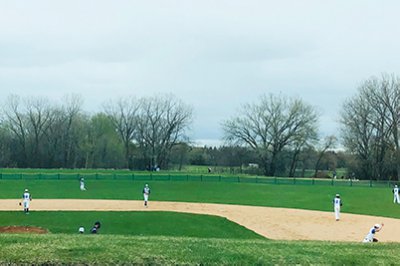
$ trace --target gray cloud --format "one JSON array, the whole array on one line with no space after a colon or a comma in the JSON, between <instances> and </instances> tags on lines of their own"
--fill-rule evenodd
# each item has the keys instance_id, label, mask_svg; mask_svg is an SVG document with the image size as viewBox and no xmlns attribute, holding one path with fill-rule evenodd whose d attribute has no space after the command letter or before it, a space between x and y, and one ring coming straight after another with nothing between
<instances>
[{"instance_id":1,"label":"gray cloud","mask_svg":"<svg viewBox=\"0 0 400 266\"><path fill-rule=\"evenodd\" d=\"M79 93L83 98L89 111L99 110L102 103L110 98L128 95L147 96L163 93L173 93L186 102L194 106L196 117L192 135L193 139L219 139L222 134L220 127L221 121L232 116L242 104L255 101L264 93L281 93L302 98L307 102L316 106L321 112L321 134L337 133L337 120L341 104L347 98L354 94L358 85L362 80L383 72L396 73L400 66L400 55L397 50L400 45L400 37L396 34L400 19L397 14L400 4L396 1L359 0L355 1L297 1L293 0L275 1L213 1L209 0L195 1L42 1L30 2L7 1L0 4L0 97L4 98L11 93L26 95L42 95L56 100L69 93Z\"/></svg>"}]
</instances>

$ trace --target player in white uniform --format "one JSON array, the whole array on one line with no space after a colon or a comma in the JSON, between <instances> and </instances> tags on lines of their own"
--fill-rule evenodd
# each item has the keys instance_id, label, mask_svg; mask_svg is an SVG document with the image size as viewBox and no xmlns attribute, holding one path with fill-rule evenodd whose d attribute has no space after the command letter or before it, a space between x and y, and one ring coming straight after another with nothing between
<instances>
[{"instance_id":1,"label":"player in white uniform","mask_svg":"<svg viewBox=\"0 0 400 266\"><path fill-rule=\"evenodd\" d=\"M395 185L392 191L394 196L394 198L393 202L396 203L400 204L399 193L399 189L397 185Z\"/></svg>"},{"instance_id":2,"label":"player in white uniform","mask_svg":"<svg viewBox=\"0 0 400 266\"><path fill-rule=\"evenodd\" d=\"M383 223L381 224L376 224L371 228L366 236L362 242L366 243L373 242L378 242L378 239L374 238L375 234L375 233L380 231L384 225Z\"/></svg>"},{"instance_id":3,"label":"player in white uniform","mask_svg":"<svg viewBox=\"0 0 400 266\"><path fill-rule=\"evenodd\" d=\"M29 212L29 208L30 202L32 199L30 194L28 190L29 189L25 189L23 195L22 194L22 198L23 204L22 202L24 209L24 211L27 215Z\"/></svg>"},{"instance_id":4,"label":"player in white uniform","mask_svg":"<svg viewBox=\"0 0 400 266\"><path fill-rule=\"evenodd\" d=\"M145 184L145 187L143 189L144 205L145 206L147 207L148 200L150 192L150 188L149 188L148 184Z\"/></svg>"},{"instance_id":5,"label":"player in white uniform","mask_svg":"<svg viewBox=\"0 0 400 266\"><path fill-rule=\"evenodd\" d=\"M342 202L339 194L336 194L335 198L333 199L333 203L334 207L335 217L336 221L339 221L340 217L340 211L342 204Z\"/></svg>"},{"instance_id":6,"label":"player in white uniform","mask_svg":"<svg viewBox=\"0 0 400 266\"><path fill-rule=\"evenodd\" d=\"M86 190L85 186L84 179L82 176L80 179L80 189L81 191L85 191Z\"/></svg>"}]
</instances>

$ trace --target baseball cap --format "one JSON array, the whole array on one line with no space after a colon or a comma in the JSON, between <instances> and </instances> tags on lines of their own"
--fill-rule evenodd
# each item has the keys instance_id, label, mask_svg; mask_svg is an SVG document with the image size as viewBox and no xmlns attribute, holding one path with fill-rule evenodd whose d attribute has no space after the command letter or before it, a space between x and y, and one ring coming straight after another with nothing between
<instances>
[{"instance_id":1,"label":"baseball cap","mask_svg":"<svg viewBox=\"0 0 400 266\"><path fill-rule=\"evenodd\" d=\"M379 224L375 224L374 227L376 228L380 228L382 226Z\"/></svg>"},{"instance_id":2,"label":"baseball cap","mask_svg":"<svg viewBox=\"0 0 400 266\"><path fill-rule=\"evenodd\" d=\"M25 192L29 191L27 190L29 189L25 189Z\"/></svg>"},{"instance_id":3,"label":"baseball cap","mask_svg":"<svg viewBox=\"0 0 400 266\"><path fill-rule=\"evenodd\" d=\"M336 194L336 197L340 197L340 194Z\"/></svg>"}]
</instances>

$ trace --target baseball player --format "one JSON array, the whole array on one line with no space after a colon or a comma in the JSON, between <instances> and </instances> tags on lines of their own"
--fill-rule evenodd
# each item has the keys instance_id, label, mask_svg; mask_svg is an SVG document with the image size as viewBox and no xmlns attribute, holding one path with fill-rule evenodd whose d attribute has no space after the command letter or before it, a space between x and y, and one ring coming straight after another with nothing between
<instances>
[{"instance_id":1,"label":"baseball player","mask_svg":"<svg viewBox=\"0 0 400 266\"><path fill-rule=\"evenodd\" d=\"M400 204L399 193L399 189L397 185L395 185L392 191L394 196L393 202L396 203Z\"/></svg>"},{"instance_id":2,"label":"baseball player","mask_svg":"<svg viewBox=\"0 0 400 266\"><path fill-rule=\"evenodd\" d=\"M93 227L92 226L91 233L93 234L97 234L101 226L101 224L98 220L97 223L96 221Z\"/></svg>"},{"instance_id":3,"label":"baseball player","mask_svg":"<svg viewBox=\"0 0 400 266\"><path fill-rule=\"evenodd\" d=\"M148 184L145 184L145 187L143 189L144 205L145 207L149 206L146 204L148 204L148 200L150 192L150 188L149 188Z\"/></svg>"},{"instance_id":4,"label":"baseball player","mask_svg":"<svg viewBox=\"0 0 400 266\"><path fill-rule=\"evenodd\" d=\"M28 190L29 189L25 189L23 194L22 197L22 203L24 208L24 212L25 214L29 214L29 206L30 202L32 199L32 198Z\"/></svg>"},{"instance_id":5,"label":"baseball player","mask_svg":"<svg viewBox=\"0 0 400 266\"><path fill-rule=\"evenodd\" d=\"M336 221L339 221L340 217L340 211L342 204L342 202L339 194L336 194L335 198L333 200L334 209Z\"/></svg>"},{"instance_id":6,"label":"baseball player","mask_svg":"<svg viewBox=\"0 0 400 266\"><path fill-rule=\"evenodd\" d=\"M384 225L383 223L381 224L376 224L371 228L366 236L362 242L365 243L374 242L378 242L378 239L374 238L375 234L375 233L380 231Z\"/></svg>"},{"instance_id":7,"label":"baseball player","mask_svg":"<svg viewBox=\"0 0 400 266\"><path fill-rule=\"evenodd\" d=\"M85 186L84 179L82 176L80 179L80 189L81 191L85 191L86 190Z\"/></svg>"}]
</instances>

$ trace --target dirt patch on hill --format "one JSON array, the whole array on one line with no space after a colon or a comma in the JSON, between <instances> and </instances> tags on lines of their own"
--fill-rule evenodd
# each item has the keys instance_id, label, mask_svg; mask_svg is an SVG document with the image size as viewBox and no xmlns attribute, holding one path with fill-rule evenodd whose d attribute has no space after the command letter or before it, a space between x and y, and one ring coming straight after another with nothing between
<instances>
[{"instance_id":1,"label":"dirt patch on hill","mask_svg":"<svg viewBox=\"0 0 400 266\"><path fill-rule=\"evenodd\" d=\"M400 219L396 219L372 216L350 214L342 213L340 221L335 221L333 212L324 212L308 210L235 205L223 204L190 203L180 202L155 202L151 201L148 208L145 208L142 201L122 200L91 200L69 199L64 200L60 199L36 199L31 202L31 211L167 211L214 215L224 217L270 239L283 240L312 240L335 241L361 242L372 226L377 223L385 223L384 228L375 235L382 242L400 242ZM5 210L22 211L18 204L18 200L14 199L0 200L0 211Z\"/></svg>"},{"instance_id":2,"label":"dirt patch on hill","mask_svg":"<svg viewBox=\"0 0 400 266\"><path fill-rule=\"evenodd\" d=\"M0 233L19 233L38 234L44 234L49 232L45 229L37 227L25 226L3 226L1 227L0 228Z\"/></svg>"}]
</instances>

